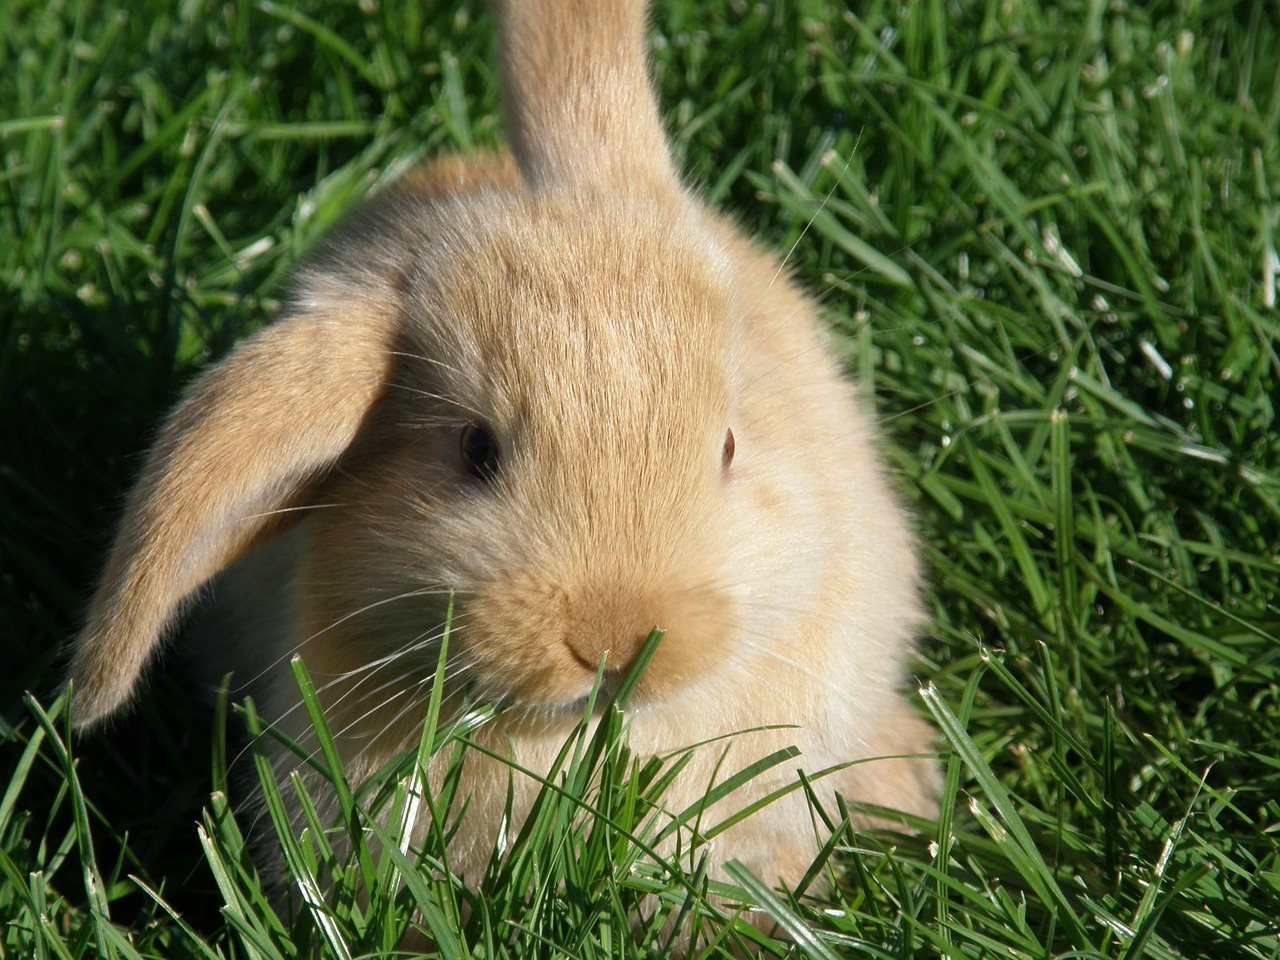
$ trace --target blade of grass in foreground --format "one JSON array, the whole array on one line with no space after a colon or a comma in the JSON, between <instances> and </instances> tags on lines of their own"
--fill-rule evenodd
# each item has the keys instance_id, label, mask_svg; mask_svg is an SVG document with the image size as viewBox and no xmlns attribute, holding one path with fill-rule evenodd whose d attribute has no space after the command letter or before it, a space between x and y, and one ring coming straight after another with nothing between
<instances>
[{"instance_id":1,"label":"blade of grass in foreground","mask_svg":"<svg viewBox=\"0 0 1280 960\"><path fill-rule=\"evenodd\" d=\"M1053 905L1053 916L1062 924L1075 948L1081 950L1091 949L1092 945L1081 923L1019 815L1007 790L996 776L956 717L940 696L931 682L921 689L921 695L943 733L976 779L984 794L994 806L999 819L993 818L975 797L971 802L971 810L991 836L1003 849L1046 906Z\"/></svg>"},{"instance_id":2,"label":"blade of grass in foreground","mask_svg":"<svg viewBox=\"0 0 1280 960\"><path fill-rule=\"evenodd\" d=\"M792 938L805 956L826 960L837 960L836 955L827 944L823 942L815 931L794 914L772 889L737 860L729 860L724 867L725 872L748 893L753 900Z\"/></svg>"},{"instance_id":3,"label":"blade of grass in foreground","mask_svg":"<svg viewBox=\"0 0 1280 960\"><path fill-rule=\"evenodd\" d=\"M76 843L82 864L82 878L90 913L100 949L106 950L109 955L118 955L122 939L111 925L110 910L103 879L98 867L90 826L87 806L68 744L70 740L69 713L66 708L69 701L66 693L54 701L51 711L46 712L31 694L27 696L26 702L46 736L46 742L60 770L70 794ZM61 735L54 722L61 718L66 726Z\"/></svg>"}]
</instances>

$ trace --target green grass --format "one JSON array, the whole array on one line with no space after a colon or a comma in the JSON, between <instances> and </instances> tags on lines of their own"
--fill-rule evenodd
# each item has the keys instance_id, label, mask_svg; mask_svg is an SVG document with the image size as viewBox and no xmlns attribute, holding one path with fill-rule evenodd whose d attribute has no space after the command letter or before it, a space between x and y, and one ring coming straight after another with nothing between
<instances>
[{"instance_id":1,"label":"green grass","mask_svg":"<svg viewBox=\"0 0 1280 960\"><path fill-rule=\"evenodd\" d=\"M943 818L912 838L838 832L825 867L841 877L831 903L798 902L739 875L740 890L803 935L798 950L861 957L1280 957L1280 316L1275 307L1280 231L1280 31L1269 3L908 2L672 3L654 16L662 98L681 164L717 200L780 250L824 301L853 371L877 395L892 459L926 547L933 619L918 671L947 761ZM59 700L59 647L74 631L124 490L162 412L197 368L268 318L290 267L370 186L437 150L492 145L500 137L489 16L483 4L76 3L9 1L0 17L0 685L0 957L274 957L342 942L377 953L417 901L439 905L442 954L551 955L550 936L581 957L662 952L661 922L633 936L620 918L655 901L726 937L754 936L719 900L705 901L698 876L609 870L639 853L624 835L645 825L638 797L661 787L661 771L636 764L607 733L577 745L591 757L568 767L569 803L605 804L597 831L537 830L529 843L582 844L555 872L489 888L485 911L450 915L474 897L436 871L413 874L386 843L350 868L313 833L294 868L336 875L334 922L273 917L226 799L245 795L252 758L235 758L244 723L231 716L225 736L176 682L157 673L135 712L106 735L72 739ZM384 802L405 803L405 780L389 771ZM600 798L583 771L611 776L620 787ZM448 729L422 749L466 749Z\"/></svg>"}]
</instances>

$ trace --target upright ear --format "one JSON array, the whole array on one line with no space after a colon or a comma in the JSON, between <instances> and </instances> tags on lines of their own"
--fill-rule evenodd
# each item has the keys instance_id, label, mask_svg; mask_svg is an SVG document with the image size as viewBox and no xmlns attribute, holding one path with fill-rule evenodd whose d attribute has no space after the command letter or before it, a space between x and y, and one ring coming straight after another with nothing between
<instances>
[{"instance_id":1,"label":"upright ear","mask_svg":"<svg viewBox=\"0 0 1280 960\"><path fill-rule=\"evenodd\" d=\"M644 0L497 0L507 135L523 176L531 186L598 186L618 191L640 179L669 190L676 184L656 100L647 73Z\"/></svg>"},{"instance_id":2,"label":"upright ear","mask_svg":"<svg viewBox=\"0 0 1280 960\"><path fill-rule=\"evenodd\" d=\"M78 726L93 725L127 702L145 664L190 594L249 548L303 485L342 455L383 386L391 357L382 317L360 317L354 309L344 308L341 316L319 312L285 319L253 336L200 378L165 424L132 493L86 624L76 643L70 672L76 688L75 719Z\"/></svg>"}]
</instances>

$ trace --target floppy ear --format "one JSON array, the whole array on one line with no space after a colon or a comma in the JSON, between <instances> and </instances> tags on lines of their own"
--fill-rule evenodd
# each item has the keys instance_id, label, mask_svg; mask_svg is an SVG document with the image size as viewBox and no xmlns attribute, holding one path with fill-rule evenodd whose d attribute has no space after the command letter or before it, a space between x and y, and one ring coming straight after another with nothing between
<instances>
[{"instance_id":1,"label":"floppy ear","mask_svg":"<svg viewBox=\"0 0 1280 960\"><path fill-rule=\"evenodd\" d=\"M533 187L593 185L619 191L639 179L670 189L676 185L655 97L647 75L644 0L498 0L499 44L503 68L504 112L508 139L525 180Z\"/></svg>"},{"instance_id":2,"label":"floppy ear","mask_svg":"<svg viewBox=\"0 0 1280 960\"><path fill-rule=\"evenodd\" d=\"M276 512L347 448L384 382L391 354L380 327L385 321L345 306L340 316L321 312L285 319L250 338L201 377L166 422L131 495L85 628L77 640L71 666L77 726L88 726L113 713L127 701L147 661L186 600L200 586L244 552L266 531Z\"/></svg>"}]
</instances>

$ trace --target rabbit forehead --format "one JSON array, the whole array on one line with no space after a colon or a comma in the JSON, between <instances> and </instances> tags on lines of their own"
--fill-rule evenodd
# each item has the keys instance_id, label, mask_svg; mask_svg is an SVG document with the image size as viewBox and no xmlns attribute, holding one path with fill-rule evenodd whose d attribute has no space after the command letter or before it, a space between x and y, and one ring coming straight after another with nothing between
<instances>
[{"instance_id":1,"label":"rabbit forehead","mask_svg":"<svg viewBox=\"0 0 1280 960\"><path fill-rule=\"evenodd\" d=\"M432 358L443 388L474 409L487 410L497 422L512 422L566 413L655 416L673 406L687 419L723 418L727 407L727 384L737 317L728 258L694 215L678 205L621 201L584 203L580 197L528 196L496 199L488 213L467 207L460 223L438 232L412 269L406 286L407 334L416 351Z\"/></svg>"}]
</instances>

